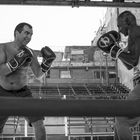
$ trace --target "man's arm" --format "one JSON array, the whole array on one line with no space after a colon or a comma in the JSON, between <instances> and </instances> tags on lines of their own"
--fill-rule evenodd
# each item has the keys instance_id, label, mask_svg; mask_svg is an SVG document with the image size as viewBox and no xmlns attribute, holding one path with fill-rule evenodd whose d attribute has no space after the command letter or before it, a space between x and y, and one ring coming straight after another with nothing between
<instances>
[{"instance_id":1,"label":"man's arm","mask_svg":"<svg viewBox=\"0 0 140 140\"><path fill-rule=\"evenodd\" d=\"M22 49L8 61L6 59L7 57L5 51L5 45L0 45L0 73L3 75L7 75L17 70L25 63L31 61L32 55L32 53L30 49L25 47Z\"/></svg>"},{"instance_id":2,"label":"man's arm","mask_svg":"<svg viewBox=\"0 0 140 140\"><path fill-rule=\"evenodd\" d=\"M31 51L33 51L33 55L31 65L30 64L32 71L37 78L41 77L41 76L45 74L42 72L42 69L39 62L37 58L37 56L33 50Z\"/></svg>"},{"instance_id":3,"label":"man's arm","mask_svg":"<svg viewBox=\"0 0 140 140\"><path fill-rule=\"evenodd\" d=\"M33 59L31 64L31 68L35 76L38 78L40 77L49 71L50 68L52 63L56 57L55 53L48 47L46 46L42 48L41 51L42 56L43 60L41 64L41 66L39 63L36 55L34 51L33 54Z\"/></svg>"},{"instance_id":4,"label":"man's arm","mask_svg":"<svg viewBox=\"0 0 140 140\"><path fill-rule=\"evenodd\" d=\"M4 49L5 46L2 44L0 44L0 74L4 75L8 75L10 72L11 74L11 72L7 66L6 63L6 55Z\"/></svg>"},{"instance_id":5,"label":"man's arm","mask_svg":"<svg viewBox=\"0 0 140 140\"><path fill-rule=\"evenodd\" d=\"M128 46L129 44L128 48L128 52L124 52L124 51L119 55L119 59L124 63L125 66L126 64L130 65L130 68L127 69L130 69L134 67L138 64L139 60L140 52L140 39L136 39L134 43L132 45L131 43L131 48L129 47L130 45L129 43Z\"/></svg>"}]
</instances>

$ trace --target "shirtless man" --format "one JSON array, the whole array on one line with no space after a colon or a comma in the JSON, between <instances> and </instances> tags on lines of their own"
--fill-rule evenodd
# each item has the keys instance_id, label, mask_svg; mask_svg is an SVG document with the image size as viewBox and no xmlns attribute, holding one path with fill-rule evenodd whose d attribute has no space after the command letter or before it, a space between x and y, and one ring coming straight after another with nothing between
<instances>
[{"instance_id":1,"label":"shirtless man","mask_svg":"<svg viewBox=\"0 0 140 140\"><path fill-rule=\"evenodd\" d=\"M117 24L119 31L120 32L118 33L115 31L111 31L103 35L98 41L98 47L104 51L104 52L108 53L115 59L119 58L123 63L128 70L134 69L134 78L133 78L135 85L134 83L134 88L129 94L127 98L127 100L140 100L140 64L139 60L140 56L140 26L137 25L136 21L136 17L129 11L124 11L118 16L117 20ZM140 117L116 117L115 134L115 140L133 140L133 136L130 128L133 127L139 122L140 118ZM124 50L119 47L119 43L118 42L120 39L120 34L118 34L121 33L126 36L128 36L128 43L127 48L124 49Z\"/></svg>"},{"instance_id":2,"label":"shirtless man","mask_svg":"<svg viewBox=\"0 0 140 140\"><path fill-rule=\"evenodd\" d=\"M31 25L27 23L21 23L16 26L16 27L14 31L14 41L6 43L0 44L0 96L7 97L32 97L32 92L28 89L27 84L27 73L29 66L30 66L35 76L38 77L42 76L45 72L47 72L56 56L55 55L53 51L48 47L44 46L41 50L42 55L43 59L42 64L40 65L34 52L34 51L27 47L27 45L30 41L32 37L33 33L33 30ZM36 140L46 140L46 135L45 128L43 122L44 117L35 117L29 116L25 118L28 120L28 121L30 125L34 127ZM8 118L8 116L0 116L0 133L2 133L3 129L4 126Z\"/></svg>"}]
</instances>

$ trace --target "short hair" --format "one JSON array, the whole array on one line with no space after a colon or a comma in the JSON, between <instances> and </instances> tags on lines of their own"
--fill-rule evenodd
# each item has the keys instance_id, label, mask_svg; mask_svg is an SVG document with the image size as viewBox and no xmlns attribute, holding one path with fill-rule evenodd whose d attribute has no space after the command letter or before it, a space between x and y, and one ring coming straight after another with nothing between
<instances>
[{"instance_id":1,"label":"short hair","mask_svg":"<svg viewBox=\"0 0 140 140\"><path fill-rule=\"evenodd\" d=\"M118 16L117 21L122 20L129 26L130 25L136 25L136 18L134 14L132 14L132 12L126 10L126 11L123 12Z\"/></svg>"},{"instance_id":2,"label":"short hair","mask_svg":"<svg viewBox=\"0 0 140 140\"><path fill-rule=\"evenodd\" d=\"M19 23L15 28L14 33L14 37L16 33L17 30L20 34L22 32L25 25L26 25L30 28L32 29L32 27L29 23L23 22L21 23Z\"/></svg>"}]
</instances>

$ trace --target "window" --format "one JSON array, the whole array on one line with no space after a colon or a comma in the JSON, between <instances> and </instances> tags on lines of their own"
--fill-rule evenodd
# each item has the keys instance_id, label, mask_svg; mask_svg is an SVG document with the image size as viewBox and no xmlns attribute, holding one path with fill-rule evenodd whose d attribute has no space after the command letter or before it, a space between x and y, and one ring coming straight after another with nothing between
<instances>
[{"instance_id":1,"label":"window","mask_svg":"<svg viewBox=\"0 0 140 140\"><path fill-rule=\"evenodd\" d=\"M95 79L100 79L101 78L105 79L106 75L105 71L95 71L94 74Z\"/></svg>"},{"instance_id":2,"label":"window","mask_svg":"<svg viewBox=\"0 0 140 140\"><path fill-rule=\"evenodd\" d=\"M116 78L116 72L109 72L109 78Z\"/></svg>"},{"instance_id":3,"label":"window","mask_svg":"<svg viewBox=\"0 0 140 140\"><path fill-rule=\"evenodd\" d=\"M71 74L69 70L64 70L60 71L60 78L71 78Z\"/></svg>"},{"instance_id":4,"label":"window","mask_svg":"<svg viewBox=\"0 0 140 140\"><path fill-rule=\"evenodd\" d=\"M95 79L100 79L100 72L99 71L95 71L94 74Z\"/></svg>"}]
</instances>

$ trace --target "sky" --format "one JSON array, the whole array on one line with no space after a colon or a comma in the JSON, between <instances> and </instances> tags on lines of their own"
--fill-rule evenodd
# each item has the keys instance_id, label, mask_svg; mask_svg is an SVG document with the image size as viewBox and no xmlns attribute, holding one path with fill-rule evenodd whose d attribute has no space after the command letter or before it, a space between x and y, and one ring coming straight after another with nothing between
<instances>
[{"instance_id":1,"label":"sky","mask_svg":"<svg viewBox=\"0 0 140 140\"><path fill-rule=\"evenodd\" d=\"M95 36L98 29L103 23L104 18L106 10L106 8L104 7L78 7L80 8L74 7L74 8L66 6L33 6L5 5L1 5L0 8L0 43L8 42L13 40L14 38L13 33L16 26L18 24L21 22L26 22L30 23L33 27L33 34L32 39L28 46L29 47L36 50L40 50L41 48L45 46L49 46L55 51L64 51L65 46L69 46L74 45L76 46L81 45L91 45L91 42Z\"/></svg>"}]
</instances>

